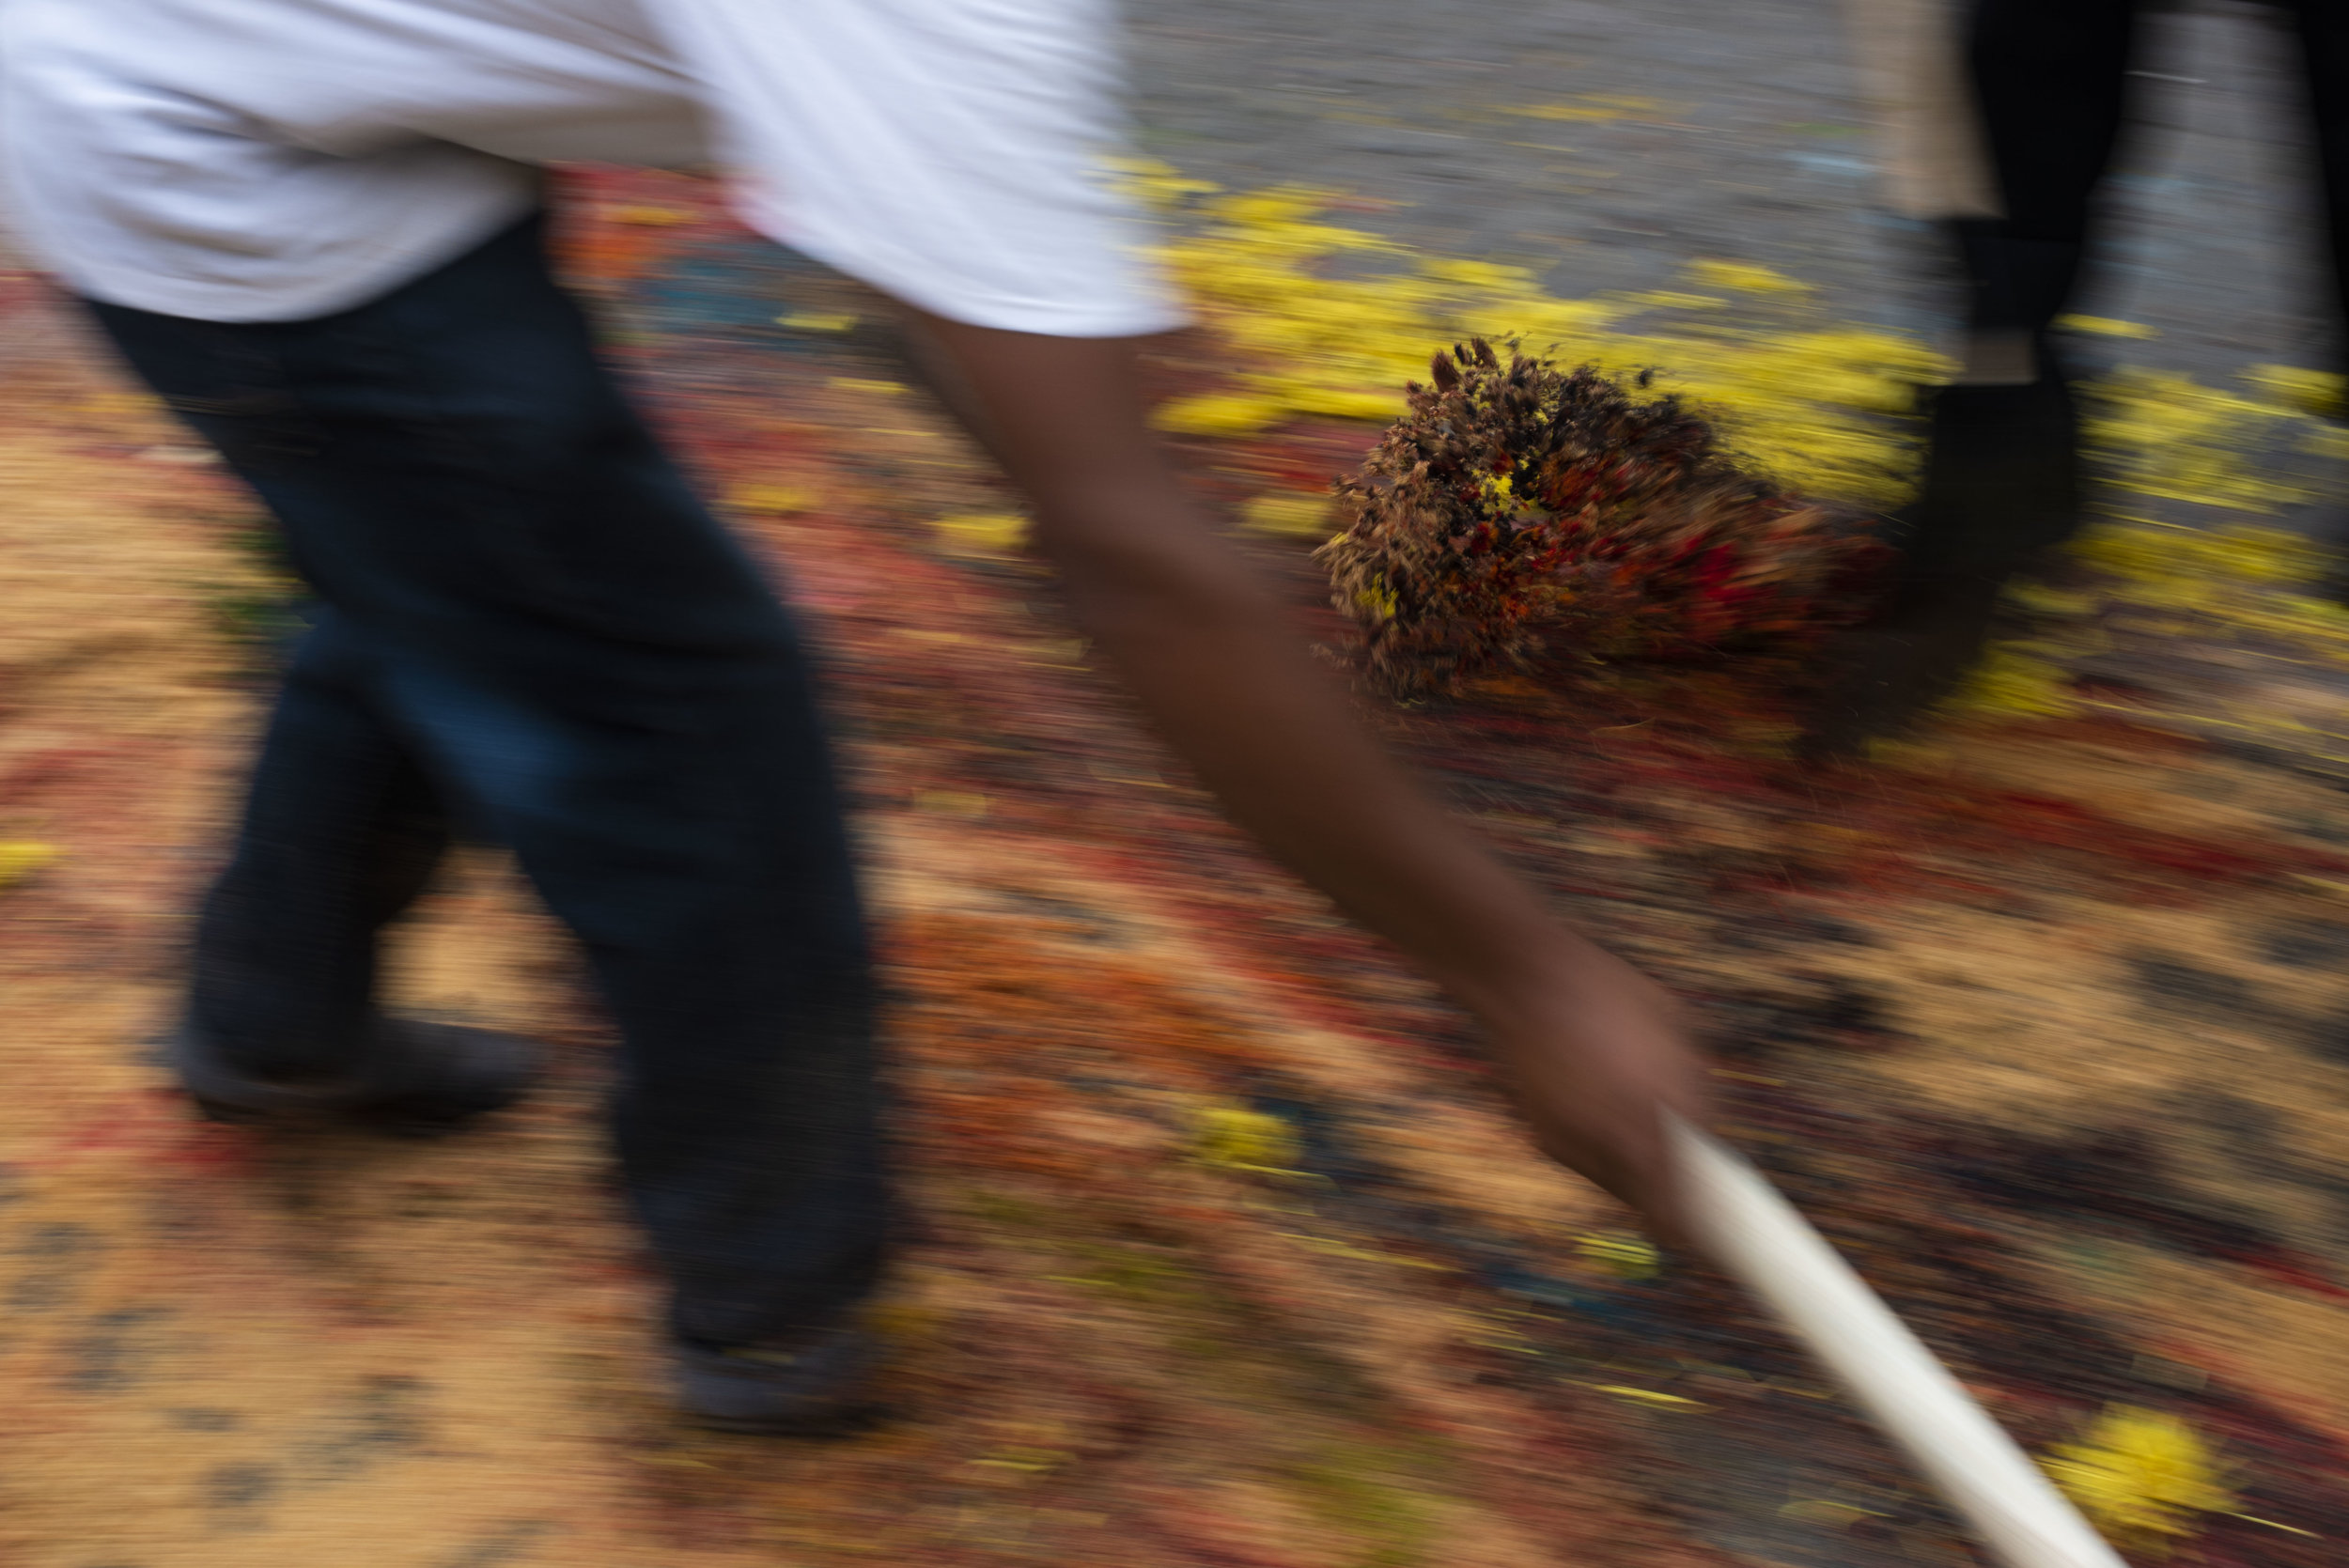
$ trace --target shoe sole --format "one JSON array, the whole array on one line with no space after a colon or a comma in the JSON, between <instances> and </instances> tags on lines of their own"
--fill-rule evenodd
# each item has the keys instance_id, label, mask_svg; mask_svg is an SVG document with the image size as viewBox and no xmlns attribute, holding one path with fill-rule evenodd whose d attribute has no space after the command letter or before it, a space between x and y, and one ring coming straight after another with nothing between
<instances>
[{"instance_id":1,"label":"shoe sole","mask_svg":"<svg viewBox=\"0 0 2349 1568\"><path fill-rule=\"evenodd\" d=\"M204 1057L185 1025L163 1041L160 1054L202 1119L220 1125L251 1127L311 1125L352 1126L401 1138L434 1139L459 1132L480 1118L515 1104L527 1094L540 1074L542 1052L537 1044L519 1035L459 1025L417 1024L411 1028L467 1037L462 1048L451 1055L470 1055L470 1071L458 1091L438 1098L428 1091L297 1091L268 1085L256 1086L258 1104L232 1097L233 1072Z\"/></svg>"},{"instance_id":2,"label":"shoe sole","mask_svg":"<svg viewBox=\"0 0 2349 1568\"><path fill-rule=\"evenodd\" d=\"M685 1411L687 1421L700 1429L732 1435L770 1436L815 1441L848 1439L865 1436L902 1420L902 1412L892 1405L875 1402L854 1405L835 1413L778 1420L764 1420L709 1415L691 1410Z\"/></svg>"}]
</instances>

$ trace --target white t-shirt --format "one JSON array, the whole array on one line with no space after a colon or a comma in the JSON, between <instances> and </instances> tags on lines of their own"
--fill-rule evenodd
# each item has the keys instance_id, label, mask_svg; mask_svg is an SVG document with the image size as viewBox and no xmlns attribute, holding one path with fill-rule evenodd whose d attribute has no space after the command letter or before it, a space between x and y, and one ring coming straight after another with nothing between
<instances>
[{"instance_id":1,"label":"white t-shirt","mask_svg":"<svg viewBox=\"0 0 2349 1568\"><path fill-rule=\"evenodd\" d=\"M1119 139L1112 0L0 0L0 141L19 238L79 292L134 308L220 321L302 320L360 304L456 256L531 209L545 163L588 161L724 168L746 223L922 309L972 324L1066 336L1135 335L1177 325L1181 315L1143 252L1147 230L1108 178Z\"/></svg>"}]
</instances>

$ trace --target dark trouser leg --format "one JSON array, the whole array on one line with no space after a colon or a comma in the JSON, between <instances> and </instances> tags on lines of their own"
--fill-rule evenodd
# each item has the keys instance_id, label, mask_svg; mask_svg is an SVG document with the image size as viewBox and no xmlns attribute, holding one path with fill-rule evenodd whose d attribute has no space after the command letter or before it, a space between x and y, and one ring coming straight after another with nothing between
<instances>
[{"instance_id":1,"label":"dark trouser leg","mask_svg":"<svg viewBox=\"0 0 2349 1568\"><path fill-rule=\"evenodd\" d=\"M304 858L266 842L282 820L330 841L357 832L375 756L395 797L403 752L459 814L513 849L549 904L583 939L625 1038L615 1132L630 1192L676 1285L676 1327L688 1338L739 1343L819 1321L867 1292L879 1267L884 1213L870 966L842 814L798 632L739 547L696 500L596 359L586 321L549 277L533 224L368 306L319 321L223 327L100 306L99 315L143 375L226 453L284 524L293 560L333 614L333 672L373 732L333 734L298 679L257 788L254 828L204 937L223 956L203 1005L222 1020L274 1017L266 989L332 999L290 1009L310 1018L343 1017L364 967L347 936L319 945L294 927L303 908L373 911L366 856ZM328 883L280 902L273 889Z\"/></svg>"},{"instance_id":2,"label":"dark trouser leg","mask_svg":"<svg viewBox=\"0 0 2349 1568\"><path fill-rule=\"evenodd\" d=\"M2094 193L2111 161L2121 127L2137 0L1975 0L1966 32L1968 64L2004 217L1958 222L1952 235L1968 284L1968 364L1955 383L1935 395L1926 481L1913 517L1907 554L1913 579L1999 581L2077 526L2077 419L2048 334L2077 282Z\"/></svg>"},{"instance_id":3,"label":"dark trouser leg","mask_svg":"<svg viewBox=\"0 0 2349 1568\"><path fill-rule=\"evenodd\" d=\"M1979 324L2042 330L2059 313L2076 274L2093 194L2109 165L2120 134L2139 0L1975 0L1966 33L1968 63L2004 216L1968 227L1991 247L1971 257Z\"/></svg>"},{"instance_id":4,"label":"dark trouser leg","mask_svg":"<svg viewBox=\"0 0 2349 1568\"><path fill-rule=\"evenodd\" d=\"M2310 105L2328 232L2331 270L2340 330L2349 334L2349 5L2340 0L2295 0Z\"/></svg>"},{"instance_id":5,"label":"dark trouser leg","mask_svg":"<svg viewBox=\"0 0 2349 1568\"><path fill-rule=\"evenodd\" d=\"M2299 36L2326 223L2331 278L2336 304L2334 362L2337 367L2349 365L2349 5L2340 0L2292 0ZM2333 551L2333 560L2320 588L2337 601L2349 603L2349 505L2344 505L2336 475L2333 495L2317 514L2312 533ZM2349 414L2349 409L2330 410L2336 421Z\"/></svg>"},{"instance_id":6,"label":"dark trouser leg","mask_svg":"<svg viewBox=\"0 0 2349 1568\"><path fill-rule=\"evenodd\" d=\"M1966 362L1952 384L1926 390L1927 456L1919 496L1894 522L1902 561L1892 598L1876 622L1838 640L1830 685L1811 719L1804 748L1817 756L1853 752L1872 737L1896 730L1957 685L1989 631L2002 585L2038 553L2068 537L2079 521L2078 425L2070 391L2048 337L2078 274L2092 194L2109 162L2119 131L2136 0L1974 0L1965 29L1967 59L2005 217L1952 222L1947 237L1968 286Z\"/></svg>"},{"instance_id":7,"label":"dark trouser leg","mask_svg":"<svg viewBox=\"0 0 2349 1568\"><path fill-rule=\"evenodd\" d=\"M295 1082L336 1078L351 1071L366 1037L373 1000L378 932L421 892L449 840L441 802L414 758L374 712L355 664L362 656L331 611L303 642L279 698L252 784L234 859L207 898L199 926L190 1003L191 1019L236 1071Z\"/></svg>"}]
</instances>

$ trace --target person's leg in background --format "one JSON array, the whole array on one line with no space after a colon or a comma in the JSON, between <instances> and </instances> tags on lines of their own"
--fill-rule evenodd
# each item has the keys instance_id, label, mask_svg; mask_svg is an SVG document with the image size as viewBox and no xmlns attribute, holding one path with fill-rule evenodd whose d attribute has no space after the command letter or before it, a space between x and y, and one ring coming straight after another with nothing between
<instances>
[{"instance_id":1,"label":"person's leg in background","mask_svg":"<svg viewBox=\"0 0 2349 1568\"><path fill-rule=\"evenodd\" d=\"M2329 277L2335 308L2333 359L2335 369L2349 369L2349 7L2337 0L2283 0L2292 9L2300 46L2329 252ZM2335 557L2326 588L2335 599L2349 603L2349 499L2337 488L2316 530ZM2337 426L2349 418L2349 394L2326 412ZM2335 487L2349 482L2336 476Z\"/></svg>"},{"instance_id":2,"label":"person's leg in background","mask_svg":"<svg viewBox=\"0 0 2349 1568\"><path fill-rule=\"evenodd\" d=\"M2078 423L2050 333L2079 278L2094 194L2112 161L2122 124L2139 0L1975 0L1966 40L1969 70L2003 217L1959 220L1951 226L1967 289L1965 365L1932 408L1932 453L1906 552L1921 575L1958 574L2001 581L2039 551L2068 536L2078 521Z\"/></svg>"},{"instance_id":3,"label":"person's leg in background","mask_svg":"<svg viewBox=\"0 0 2349 1568\"><path fill-rule=\"evenodd\" d=\"M2330 250L2330 273L2339 318L2336 328L2349 339L2349 7L2339 0L2288 0L2295 7L2309 94ZM2349 360L2349 340L2337 345L2336 356Z\"/></svg>"},{"instance_id":4,"label":"person's leg in background","mask_svg":"<svg viewBox=\"0 0 2349 1568\"><path fill-rule=\"evenodd\" d=\"M1921 492L1898 520L1899 572L1887 613L1839 650L1843 676L1815 719L1809 745L1822 755L1847 752L1900 725L1953 687L1982 645L2003 584L2041 551L2069 536L2079 521L2078 420L2050 331L2078 280L2094 193L2111 161L2121 128L2139 0L1971 0L1959 37L2003 217L1954 219L1945 231L1965 287L1965 345L1953 384L1926 391L1927 453Z\"/></svg>"},{"instance_id":5,"label":"person's leg in background","mask_svg":"<svg viewBox=\"0 0 2349 1568\"><path fill-rule=\"evenodd\" d=\"M737 544L698 502L596 358L586 319L550 277L534 221L376 303L322 321L227 327L96 307L137 369L218 445L270 505L329 618L298 664L257 790L248 834L203 926L195 1017L250 1078L335 1076L364 1052L339 1032L366 1015L372 928L419 885L439 831L423 794L515 854L550 906L583 940L624 1038L615 1132L629 1192L674 1286L673 1323L692 1407L714 1419L781 1427L828 1419L865 1352L854 1317L881 1269L886 1209L871 967L840 801L797 628Z\"/></svg>"}]
</instances>

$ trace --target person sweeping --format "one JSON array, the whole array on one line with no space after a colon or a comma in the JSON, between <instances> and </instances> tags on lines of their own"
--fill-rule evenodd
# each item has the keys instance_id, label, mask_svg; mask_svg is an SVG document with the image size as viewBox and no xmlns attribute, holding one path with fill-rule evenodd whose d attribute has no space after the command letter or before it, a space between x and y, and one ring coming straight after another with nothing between
<instances>
[{"instance_id":1,"label":"person sweeping","mask_svg":"<svg viewBox=\"0 0 2349 1568\"><path fill-rule=\"evenodd\" d=\"M1097 0L0 0L0 136L16 225L141 376L264 500L319 609L278 694L232 856L203 905L172 1065L210 1114L459 1124L524 1092L536 1053L513 1037L388 1015L374 994L377 936L419 893L455 831L502 843L583 944L624 1042L613 1126L625 1184L667 1280L681 1404L705 1421L778 1432L827 1431L858 1406L877 1353L863 1310L881 1276L889 1216L871 954L809 660L792 617L628 403L542 250L542 169L567 160L721 167L749 225L897 300L936 380L1026 496L1073 610L1169 742L1264 846L1413 959L1477 1017L1539 1147L1672 1229L1676 1203L1663 1113L1703 1117L1703 1069L1665 993L1560 922L1372 741L1146 434L1137 345L1181 321L1102 165L1117 146L1113 25Z\"/></svg>"}]
</instances>

